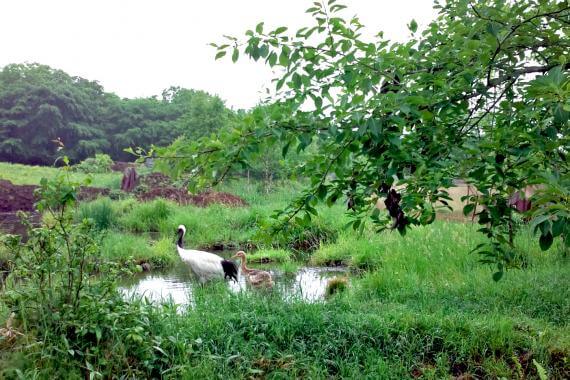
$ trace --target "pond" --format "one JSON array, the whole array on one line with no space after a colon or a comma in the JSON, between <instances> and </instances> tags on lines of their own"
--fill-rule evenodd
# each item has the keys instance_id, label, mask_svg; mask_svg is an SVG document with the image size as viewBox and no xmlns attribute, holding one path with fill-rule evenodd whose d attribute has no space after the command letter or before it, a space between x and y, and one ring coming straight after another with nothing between
<instances>
[{"instance_id":1,"label":"pond","mask_svg":"<svg viewBox=\"0 0 570 380\"><path fill-rule=\"evenodd\" d=\"M139 273L123 281L120 288L127 298L134 296L143 296L154 302L170 300L178 305L187 306L193 304L193 289L200 285L187 265L181 263L168 270L155 271ZM274 284L272 291L277 291L286 299L301 299L307 302L314 302L324 299L325 291L328 279L337 276L348 275L345 267L333 267L335 268L301 266L293 273L280 270L278 266L258 265L254 267L271 272ZM253 287L247 283L245 277L240 274L238 282L230 281L226 282L229 290L235 293L261 290Z\"/></svg>"}]
</instances>

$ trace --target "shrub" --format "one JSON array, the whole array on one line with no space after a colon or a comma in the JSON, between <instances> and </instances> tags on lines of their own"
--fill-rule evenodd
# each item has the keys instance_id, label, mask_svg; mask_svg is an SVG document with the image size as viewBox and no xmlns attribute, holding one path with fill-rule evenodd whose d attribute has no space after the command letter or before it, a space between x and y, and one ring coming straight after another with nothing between
<instances>
[{"instance_id":1,"label":"shrub","mask_svg":"<svg viewBox=\"0 0 570 380\"><path fill-rule=\"evenodd\" d=\"M74 166L74 170L82 172L91 174L106 173L111 171L111 166L113 163L113 161L109 155L105 154L101 154L97 153L94 157L90 157L82 161L78 164Z\"/></svg>"},{"instance_id":2,"label":"shrub","mask_svg":"<svg viewBox=\"0 0 570 380\"><path fill-rule=\"evenodd\" d=\"M143 348L141 320L133 307L122 300L116 289L116 280L120 274L128 273L114 263L101 259L99 247L95 239L90 220L85 219L79 224L73 224L73 209L79 188L79 183L70 183L65 175L60 175L51 181L42 180L39 192L38 210L52 216L51 225L43 224L36 228L26 221L28 241L23 242L15 235L5 236L2 242L15 260L13 275L18 281L8 281L6 290L2 294L2 299L8 309L12 310L17 321L17 335L41 343L41 350L27 348L25 360L33 362L29 366L33 372L23 376L20 372L17 377L69 377L88 377L102 370L109 376L113 371L115 363L121 362L125 352L136 358ZM98 362L98 356L106 347L115 347L105 356L109 361ZM115 350L123 345L124 350Z\"/></svg>"}]
</instances>

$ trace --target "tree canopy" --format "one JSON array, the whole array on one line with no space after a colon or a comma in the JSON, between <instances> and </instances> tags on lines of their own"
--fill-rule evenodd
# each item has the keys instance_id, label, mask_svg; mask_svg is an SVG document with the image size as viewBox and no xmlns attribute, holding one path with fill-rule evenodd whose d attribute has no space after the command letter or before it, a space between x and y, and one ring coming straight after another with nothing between
<instances>
[{"instance_id":1,"label":"tree canopy","mask_svg":"<svg viewBox=\"0 0 570 380\"><path fill-rule=\"evenodd\" d=\"M393 228L404 234L412 225L424 225L434 222L437 207L448 207L448 189L459 178L478 188L478 194L470 196L463 212L474 213L490 243L476 247L488 262L497 264L497 280L513 258L516 210L509 205L509 197L518 190L534 184L539 190L533 198L535 207L529 213L533 227L539 232L541 248L548 249L556 237L561 236L570 244L569 209L570 176L568 168L570 96L570 26L570 7L567 1L450 0L434 4L440 14L421 33L414 19L408 23L411 39L402 43L387 41L380 32L371 40L362 37L363 26L357 17L343 18L344 5L330 0L316 2L306 11L314 17L312 24L291 33L285 25L269 29L261 22L243 38L227 37L223 43L215 44L216 60L229 55L234 62L244 55L280 70L275 82L275 93L268 102L275 105L251 122L223 129L216 138L205 138L193 144L179 144L154 152L179 173L191 173L192 187L222 180L232 166L245 163L263 146L281 146L283 155L316 147L302 165L303 174L311 179L310 185L296 201L276 215L275 230L284 230L291 222L309 224L319 202L330 204L345 200L356 229L362 228L369 219L380 229ZM375 207L378 197L384 198L388 211L385 215Z\"/></svg>"},{"instance_id":2,"label":"tree canopy","mask_svg":"<svg viewBox=\"0 0 570 380\"><path fill-rule=\"evenodd\" d=\"M64 144L65 152L74 163L96 153L107 153L115 159L131 159L132 155L123 151L128 147L156 145L161 146L168 145L181 135L193 139L208 135L227 125L234 116L234 112L228 109L220 98L201 91L172 87L164 91L161 98L156 97L132 99L122 99L114 94L106 92L97 82L69 75L62 71L38 64L11 64L0 70L0 160L36 164L53 164L57 154L58 145L53 140L59 140Z\"/></svg>"}]
</instances>

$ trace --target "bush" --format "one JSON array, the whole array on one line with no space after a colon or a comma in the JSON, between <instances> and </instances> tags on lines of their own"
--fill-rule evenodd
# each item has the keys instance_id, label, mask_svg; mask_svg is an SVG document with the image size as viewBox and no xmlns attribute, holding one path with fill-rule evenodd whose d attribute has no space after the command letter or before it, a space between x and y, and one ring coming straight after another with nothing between
<instances>
[{"instance_id":1,"label":"bush","mask_svg":"<svg viewBox=\"0 0 570 380\"><path fill-rule=\"evenodd\" d=\"M74 170L82 172L91 174L106 173L111 171L111 166L113 163L113 161L109 155L105 154L101 154L97 153L94 157L90 157L82 161L78 164L74 166Z\"/></svg>"},{"instance_id":2,"label":"bush","mask_svg":"<svg viewBox=\"0 0 570 380\"><path fill-rule=\"evenodd\" d=\"M120 274L128 273L114 263L102 259L90 220L85 219L79 224L73 224L73 208L79 189L79 183L69 183L66 176L61 174L53 181L42 180L39 190L38 211L51 215L51 225L44 224L36 228L26 221L28 240L22 243L19 236L9 235L3 238L3 245L14 259L15 264L2 298L6 307L14 313L19 335L28 339L41 341L41 350L27 348L26 360L32 361L33 373L27 373L31 377L67 377L70 371L75 376L97 372L91 364L98 360L96 356L106 347L111 347L123 342L128 352L135 353L141 342L122 335L127 331L139 331L139 326L123 317L124 311L132 308L122 300L116 289L116 280ZM106 363L121 362L118 357ZM86 366L88 370L77 370ZM115 355L115 348L109 354ZM18 282L9 280L16 277ZM137 316L130 311L129 316ZM46 373L40 371L49 371L50 376Z\"/></svg>"}]
</instances>

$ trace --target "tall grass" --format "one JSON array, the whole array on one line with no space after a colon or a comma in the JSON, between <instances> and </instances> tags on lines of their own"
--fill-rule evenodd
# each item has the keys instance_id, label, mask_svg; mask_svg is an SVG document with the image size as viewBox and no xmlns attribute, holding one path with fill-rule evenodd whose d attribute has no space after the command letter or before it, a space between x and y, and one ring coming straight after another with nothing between
<instances>
[{"instance_id":1,"label":"tall grass","mask_svg":"<svg viewBox=\"0 0 570 380\"><path fill-rule=\"evenodd\" d=\"M268 262L281 263L289 262L293 260L293 252L283 249L261 249L251 254L248 254L247 257L248 261L264 263Z\"/></svg>"},{"instance_id":2,"label":"tall grass","mask_svg":"<svg viewBox=\"0 0 570 380\"><path fill-rule=\"evenodd\" d=\"M334 244L322 244L317 251L312 255L310 260L312 264L317 265L335 266L336 265L347 265L356 269L371 270L379 268L382 262L382 256L381 239L378 235L374 235L369 233L363 236L358 236L354 231L344 232Z\"/></svg>"},{"instance_id":3,"label":"tall grass","mask_svg":"<svg viewBox=\"0 0 570 380\"><path fill-rule=\"evenodd\" d=\"M118 327L104 334L109 337L104 344L93 341L91 361L93 369L105 376L124 374L130 377L177 378L339 378L404 379L418 377L432 379L459 377L468 378L537 378L532 359L541 364L553 379L567 378L568 370L563 357L568 354L567 327L554 325L542 320L492 312L466 313L441 309L418 312L415 308L374 298L360 301L346 293L327 302L309 304L295 299L283 300L279 293L256 292L232 294L221 283L194 290L194 306L183 313L171 304L155 308L135 300L128 309L114 301L113 306L102 305L107 314L119 309L123 314L116 321ZM44 359L43 366L33 366L20 356L20 361L4 362L3 374L8 375L14 368L21 368L26 377L53 375L78 377L89 373L76 364L81 361L63 350L60 357ZM118 361L122 356L130 365L122 366ZM114 361L103 360L105 354ZM16 354L7 357L17 359Z\"/></svg>"},{"instance_id":4,"label":"tall grass","mask_svg":"<svg viewBox=\"0 0 570 380\"><path fill-rule=\"evenodd\" d=\"M76 220L90 219L95 227L99 230L104 230L117 226L118 212L117 208L109 198L105 197L101 197L94 201L82 203L79 206L75 215Z\"/></svg>"},{"instance_id":5,"label":"tall grass","mask_svg":"<svg viewBox=\"0 0 570 380\"><path fill-rule=\"evenodd\" d=\"M108 259L125 264L134 261L139 263L144 262L149 262L153 268L166 267L172 265L179 261L176 251L175 244L173 239L163 238L157 241L152 240L147 236L139 236L122 233L110 232L103 239L101 249L102 255Z\"/></svg>"},{"instance_id":6,"label":"tall grass","mask_svg":"<svg viewBox=\"0 0 570 380\"><path fill-rule=\"evenodd\" d=\"M383 241L378 242L382 264L378 270L367 274L359 284L358 294L363 299L376 298L388 303L396 302L417 310L454 310L459 312L480 313L494 312L531 318L538 317L553 324L566 324L570 309L570 291L565 284L570 276L569 258L564 256L560 244L543 253L536 243L523 232L516 242L519 250L524 252L528 264L526 268L509 270L503 280L497 283L491 280L491 275L495 269L478 263L479 257L469 252L482 238L472 225L439 222L433 226L415 229L403 238L384 234Z\"/></svg>"},{"instance_id":7,"label":"tall grass","mask_svg":"<svg viewBox=\"0 0 570 380\"><path fill-rule=\"evenodd\" d=\"M174 212L174 205L171 203L161 199L157 199L150 202L138 203L127 213L122 216L119 221L120 226L129 231L142 232L152 232L161 231L165 223L167 223L168 219Z\"/></svg>"}]
</instances>

